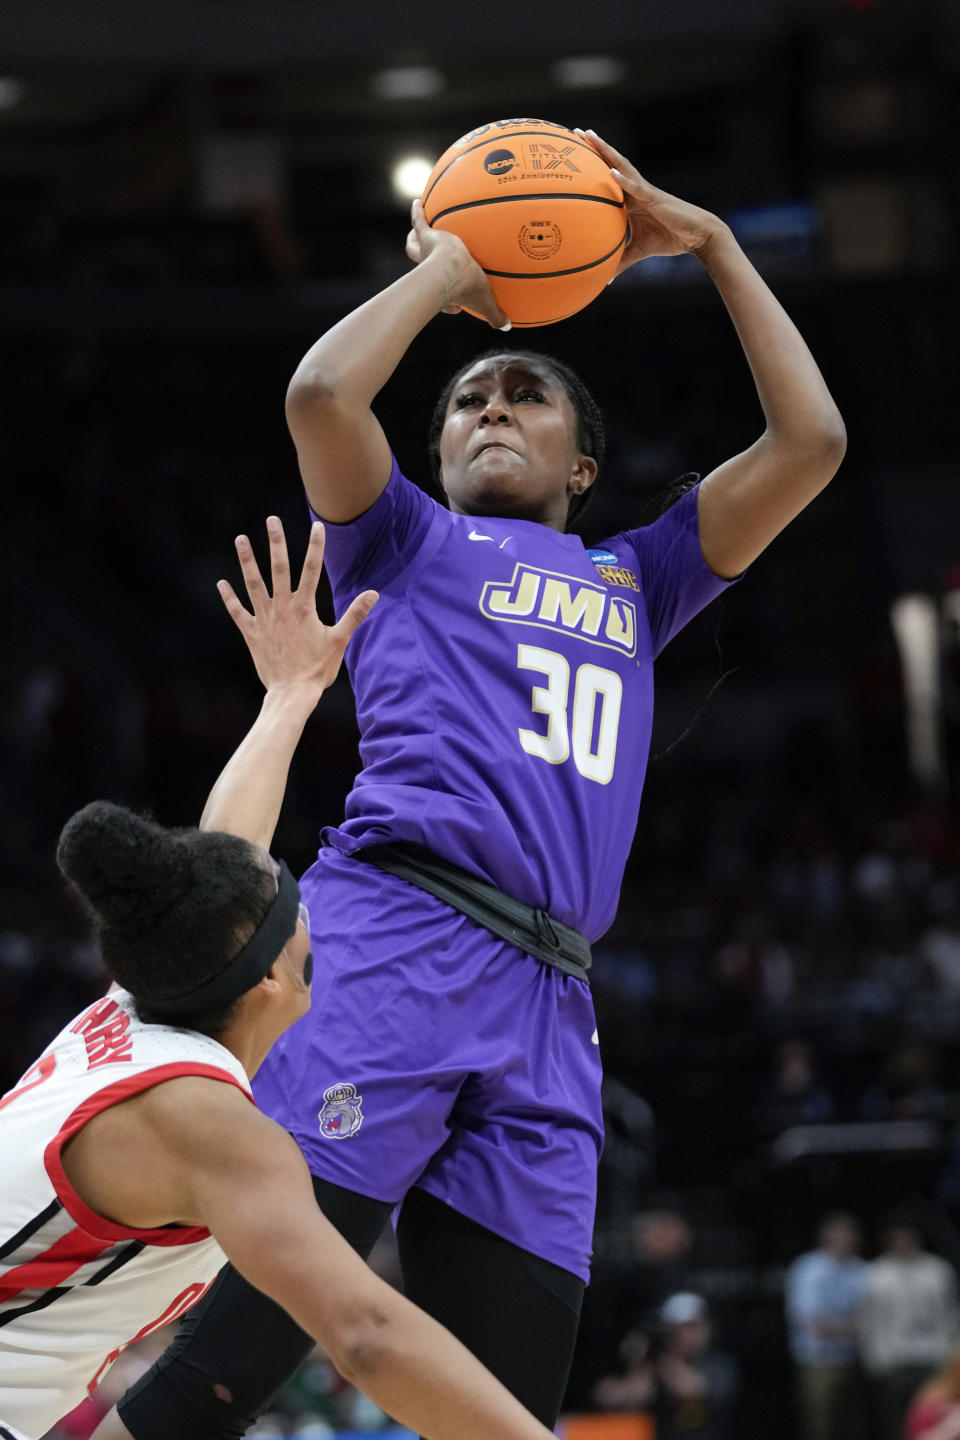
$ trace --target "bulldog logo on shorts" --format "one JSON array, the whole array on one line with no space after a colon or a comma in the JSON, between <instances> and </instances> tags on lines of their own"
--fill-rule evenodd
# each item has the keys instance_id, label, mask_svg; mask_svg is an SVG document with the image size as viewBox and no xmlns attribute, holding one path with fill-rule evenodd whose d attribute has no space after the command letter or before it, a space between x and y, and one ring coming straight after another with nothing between
<instances>
[{"instance_id":1,"label":"bulldog logo on shorts","mask_svg":"<svg viewBox=\"0 0 960 1440\"><path fill-rule=\"evenodd\" d=\"M318 1114L320 1134L326 1138L336 1140L348 1138L357 1133L363 1122L362 1098L357 1092L355 1084L340 1082L324 1090L324 1102Z\"/></svg>"}]
</instances>

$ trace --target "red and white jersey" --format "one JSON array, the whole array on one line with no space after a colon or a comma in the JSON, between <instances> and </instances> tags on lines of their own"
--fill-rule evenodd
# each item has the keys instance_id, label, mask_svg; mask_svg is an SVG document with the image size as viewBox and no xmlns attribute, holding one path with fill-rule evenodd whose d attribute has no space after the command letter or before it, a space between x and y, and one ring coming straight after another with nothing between
<instances>
[{"instance_id":1,"label":"red and white jersey","mask_svg":"<svg viewBox=\"0 0 960 1440\"><path fill-rule=\"evenodd\" d=\"M121 1349L184 1314L207 1288L226 1258L206 1228L178 1226L137 1231L112 1223L91 1211L72 1188L62 1168L63 1145L97 1113L167 1080L188 1075L205 1076L239 1086L249 1096L250 1084L241 1063L217 1041L192 1031L139 1022L129 993L115 988L84 1011L59 1034L13 1090L0 1099L0 1431L38 1438L93 1390ZM125 1155L118 1153L113 1162L122 1168Z\"/></svg>"}]
</instances>

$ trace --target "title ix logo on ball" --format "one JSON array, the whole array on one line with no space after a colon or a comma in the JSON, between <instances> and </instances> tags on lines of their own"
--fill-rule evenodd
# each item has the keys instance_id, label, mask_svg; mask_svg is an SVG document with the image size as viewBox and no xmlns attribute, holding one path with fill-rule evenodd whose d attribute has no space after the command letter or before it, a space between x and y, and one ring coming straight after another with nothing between
<instances>
[{"instance_id":1,"label":"title ix logo on ball","mask_svg":"<svg viewBox=\"0 0 960 1440\"><path fill-rule=\"evenodd\" d=\"M362 1098L357 1092L355 1084L340 1082L324 1090L324 1102L318 1114L320 1132L325 1138L337 1140L352 1137L362 1125L363 1117L361 1106Z\"/></svg>"}]
</instances>

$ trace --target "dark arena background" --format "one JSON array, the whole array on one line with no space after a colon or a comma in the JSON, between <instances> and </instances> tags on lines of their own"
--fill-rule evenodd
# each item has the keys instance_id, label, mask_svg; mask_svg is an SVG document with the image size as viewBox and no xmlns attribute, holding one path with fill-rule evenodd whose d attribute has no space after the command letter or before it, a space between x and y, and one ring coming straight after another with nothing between
<instances>
[{"instance_id":1,"label":"dark arena background","mask_svg":"<svg viewBox=\"0 0 960 1440\"><path fill-rule=\"evenodd\" d=\"M259 707L257 678L214 590L219 576L238 577L231 541L276 510L302 555L306 515L283 413L284 388L302 352L322 330L405 268L407 160L431 163L457 135L494 118L527 114L598 129L658 185L725 216L808 340L847 422L849 453L836 480L726 597L691 624L659 660L654 754L617 924L595 948L594 989L609 1090L594 1269L564 1423L575 1440L691 1435L706 1440L831 1440L803 1424L795 1399L806 1366L789 1341L784 1299L790 1263L815 1246L819 1220L838 1208L859 1218L865 1259L879 1255L889 1212L904 1209L927 1250L960 1267L960 304L960 7L955 0L555 0L500 7L340 0L2 0L0 7L0 265L3 686L0 713L0 1089L10 1086L59 1026L105 985L96 954L52 863L57 832L71 811L98 795L124 800L170 823L196 823L209 785ZM582 528L588 538L636 523L659 488L684 470L704 471L752 441L763 424L748 371L716 293L692 259L642 263L575 319L521 338L575 364L603 404L610 459ZM275 849L296 869L311 863L320 823L337 823L357 758L352 695L342 676L301 745ZM435 396L451 368L490 340L474 319L438 316L376 406L405 471L426 483L424 436ZM257 1433L302 1436L389 1426L316 1357ZM888 1440L885 1376L865 1350L846 1364L853 1389L845 1440ZM713 1337L682 1363L706 1381L670 1410L664 1354L705 1305ZM940 1323L944 1357L960 1342L960 1320L948 1304ZM89 1434L90 1414L57 1434Z\"/></svg>"}]
</instances>

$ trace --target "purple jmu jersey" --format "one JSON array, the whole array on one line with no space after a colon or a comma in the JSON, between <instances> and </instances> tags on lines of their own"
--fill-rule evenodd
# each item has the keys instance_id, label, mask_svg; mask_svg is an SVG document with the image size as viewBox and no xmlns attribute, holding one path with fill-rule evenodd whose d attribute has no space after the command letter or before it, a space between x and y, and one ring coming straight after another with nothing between
<instances>
[{"instance_id":1,"label":"purple jmu jersey","mask_svg":"<svg viewBox=\"0 0 960 1440\"><path fill-rule=\"evenodd\" d=\"M420 844L530 905L539 906L596 940L611 924L636 824L650 741L653 704L653 659L674 634L728 584L708 570L699 545L696 489L686 494L652 525L623 532L587 550L580 538L528 521L454 515L407 480L395 464L387 488L365 515L346 525L327 524L326 562L338 614L362 588L378 588L381 600L346 652L356 699L363 766L346 803L345 823L324 832L324 840L347 855L366 845L400 840Z\"/></svg>"},{"instance_id":2,"label":"purple jmu jersey","mask_svg":"<svg viewBox=\"0 0 960 1440\"><path fill-rule=\"evenodd\" d=\"M581 540L530 522L455 516L438 505L394 469L387 488L367 513L346 526L327 525L326 557L338 614L361 589L376 587L382 598L347 650L362 736L363 768L347 801L345 824L324 832L328 844L301 883L314 920L317 963L310 1013L278 1040L255 1079L256 1101L295 1137L315 1175L393 1206L415 1185L514 1244L587 1280L602 1124L600 1051L589 984L534 959L417 887L349 856L367 845L398 840L418 843L595 938L610 924L636 823L651 731L653 658L676 630L725 586L704 564L698 538L696 493L689 493L655 524L585 549Z\"/></svg>"}]
</instances>

